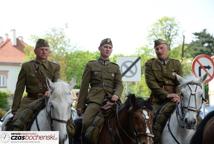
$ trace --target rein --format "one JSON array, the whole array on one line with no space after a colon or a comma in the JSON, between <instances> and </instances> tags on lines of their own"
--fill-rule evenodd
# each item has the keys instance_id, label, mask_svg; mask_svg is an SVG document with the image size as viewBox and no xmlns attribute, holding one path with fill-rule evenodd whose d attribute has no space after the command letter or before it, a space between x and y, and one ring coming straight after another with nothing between
<instances>
[{"instance_id":1,"label":"rein","mask_svg":"<svg viewBox=\"0 0 214 144\"><path fill-rule=\"evenodd\" d=\"M118 124L119 129L123 131L122 132L134 143L137 143L137 140L136 140L130 136L129 135L123 128L120 123L119 120L119 114L118 116L119 110L119 106L120 105L116 104L116 121ZM117 133L120 140L121 142L122 140L120 136L120 134L118 130L116 130Z\"/></svg>"},{"instance_id":2,"label":"rein","mask_svg":"<svg viewBox=\"0 0 214 144\"><path fill-rule=\"evenodd\" d=\"M170 125L171 115L167 124L168 129L172 137L175 141L177 144L181 144L176 138L174 134L173 135L172 131L170 127Z\"/></svg>"}]
</instances>

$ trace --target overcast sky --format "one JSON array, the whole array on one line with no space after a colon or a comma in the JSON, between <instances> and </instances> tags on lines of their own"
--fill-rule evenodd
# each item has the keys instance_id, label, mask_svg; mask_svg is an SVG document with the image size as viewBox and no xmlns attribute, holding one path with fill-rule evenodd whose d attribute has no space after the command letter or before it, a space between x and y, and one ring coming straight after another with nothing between
<instances>
[{"instance_id":1,"label":"overcast sky","mask_svg":"<svg viewBox=\"0 0 214 144\"><path fill-rule=\"evenodd\" d=\"M180 25L183 33L186 37L187 41L191 41L193 32L198 32L205 28L207 29L209 33L214 34L214 0L1 0L1 6L0 11L1 15L0 30L0 36L4 36L6 33L10 33L11 29L16 29L17 36L23 36L26 42L31 43L30 35L36 35L40 36L44 34L52 28L63 27L67 27L66 32L72 43L81 49L93 51L96 51L101 39L108 37L112 38L114 49L114 54L119 53L128 54L135 53L136 48L140 47L148 42L146 38L148 34L149 27L155 22L163 16L174 17Z\"/></svg>"}]
</instances>

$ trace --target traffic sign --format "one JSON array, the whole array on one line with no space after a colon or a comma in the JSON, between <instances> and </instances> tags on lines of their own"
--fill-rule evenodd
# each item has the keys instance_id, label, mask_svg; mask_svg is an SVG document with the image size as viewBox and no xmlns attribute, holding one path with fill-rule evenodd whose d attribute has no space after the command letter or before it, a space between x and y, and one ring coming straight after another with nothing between
<instances>
[{"instance_id":1,"label":"traffic sign","mask_svg":"<svg viewBox=\"0 0 214 144\"><path fill-rule=\"evenodd\" d=\"M119 57L117 61L117 63L120 67L120 70L122 74L124 74L122 78L123 81L127 81L131 82L140 81L141 77L141 69L140 58L134 57Z\"/></svg>"},{"instance_id":2,"label":"traffic sign","mask_svg":"<svg viewBox=\"0 0 214 144\"><path fill-rule=\"evenodd\" d=\"M193 61L192 66L192 70L193 74L197 77L200 77L207 73L208 75L205 81L207 83L211 80L213 79L214 75L214 62L210 56L205 54L201 54L197 56L196 56Z\"/></svg>"}]
</instances>

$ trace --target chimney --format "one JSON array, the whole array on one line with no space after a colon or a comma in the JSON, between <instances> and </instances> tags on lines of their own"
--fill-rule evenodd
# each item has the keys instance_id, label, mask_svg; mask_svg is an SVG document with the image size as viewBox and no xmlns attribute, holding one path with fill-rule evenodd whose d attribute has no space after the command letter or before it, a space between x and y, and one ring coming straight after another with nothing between
<instances>
[{"instance_id":1,"label":"chimney","mask_svg":"<svg viewBox=\"0 0 214 144\"><path fill-rule=\"evenodd\" d=\"M11 29L12 34L11 37L12 45L15 46L17 45L16 34L16 30L15 29Z\"/></svg>"},{"instance_id":2,"label":"chimney","mask_svg":"<svg viewBox=\"0 0 214 144\"><path fill-rule=\"evenodd\" d=\"M18 36L18 39L21 41L23 41L24 37L23 39L23 36Z\"/></svg>"}]
</instances>

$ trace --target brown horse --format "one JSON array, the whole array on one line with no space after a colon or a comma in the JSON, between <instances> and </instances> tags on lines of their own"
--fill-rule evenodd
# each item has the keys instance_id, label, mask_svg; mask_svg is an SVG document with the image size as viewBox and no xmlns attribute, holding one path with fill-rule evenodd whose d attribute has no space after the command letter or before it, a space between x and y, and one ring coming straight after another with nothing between
<instances>
[{"instance_id":1,"label":"brown horse","mask_svg":"<svg viewBox=\"0 0 214 144\"><path fill-rule=\"evenodd\" d=\"M141 98L137 97L136 98L134 94L129 94L125 103L120 105L116 105L116 110L113 115L109 118L107 118L101 131L100 136L99 134L98 144L153 144L153 138L154 136L152 132L152 123L153 121L152 108L149 102L145 101ZM76 134L73 140L73 144L79 144L80 142L79 136L81 132L80 133L81 127L78 126L80 126L81 121L77 119L73 122L76 124Z\"/></svg>"},{"instance_id":2,"label":"brown horse","mask_svg":"<svg viewBox=\"0 0 214 144\"><path fill-rule=\"evenodd\" d=\"M202 121L199 125L194 135L191 140L190 144L213 144L214 142L214 134L213 136L214 132L214 111L213 111L209 113Z\"/></svg>"},{"instance_id":3,"label":"brown horse","mask_svg":"<svg viewBox=\"0 0 214 144\"><path fill-rule=\"evenodd\" d=\"M130 94L127 99L126 102L119 107L117 104L116 109L116 111L115 116L110 118L106 120L103 128L101 132L98 140L100 144L152 144L153 142L152 125L153 118L151 105L146 101L145 102L142 98L138 98L134 96L136 95Z\"/></svg>"}]
</instances>

